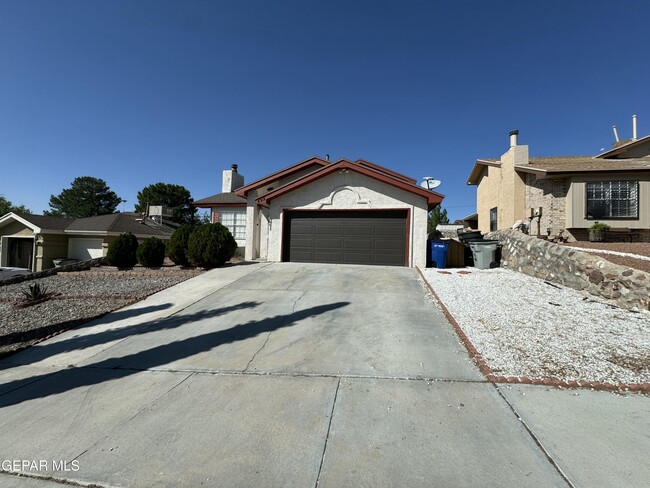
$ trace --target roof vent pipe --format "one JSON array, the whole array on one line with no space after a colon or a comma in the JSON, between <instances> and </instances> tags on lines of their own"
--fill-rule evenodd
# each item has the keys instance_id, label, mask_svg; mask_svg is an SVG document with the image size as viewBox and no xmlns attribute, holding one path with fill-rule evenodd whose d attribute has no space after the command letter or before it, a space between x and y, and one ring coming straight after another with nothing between
<instances>
[{"instance_id":1,"label":"roof vent pipe","mask_svg":"<svg viewBox=\"0 0 650 488\"><path fill-rule=\"evenodd\" d=\"M632 116L633 131L632 140L635 141L637 140L637 118L636 114Z\"/></svg>"},{"instance_id":2,"label":"roof vent pipe","mask_svg":"<svg viewBox=\"0 0 650 488\"><path fill-rule=\"evenodd\" d=\"M232 164L231 167L232 171L236 173L237 173L238 167L238 165L236 164Z\"/></svg>"},{"instance_id":3,"label":"roof vent pipe","mask_svg":"<svg viewBox=\"0 0 650 488\"><path fill-rule=\"evenodd\" d=\"M509 132L510 140L510 147L513 147L518 145L518 137L519 131L517 130L513 130Z\"/></svg>"},{"instance_id":4,"label":"roof vent pipe","mask_svg":"<svg viewBox=\"0 0 650 488\"><path fill-rule=\"evenodd\" d=\"M620 139L619 138L616 126L614 125L612 126L615 138L615 142L617 142L618 143Z\"/></svg>"}]
</instances>

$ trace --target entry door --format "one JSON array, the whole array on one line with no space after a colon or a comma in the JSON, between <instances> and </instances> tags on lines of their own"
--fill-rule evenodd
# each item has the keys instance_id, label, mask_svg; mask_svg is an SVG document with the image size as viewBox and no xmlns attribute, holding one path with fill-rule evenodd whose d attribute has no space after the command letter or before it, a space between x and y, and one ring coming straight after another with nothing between
<instances>
[{"instance_id":1,"label":"entry door","mask_svg":"<svg viewBox=\"0 0 650 488\"><path fill-rule=\"evenodd\" d=\"M407 210L386 210L384 211L287 211L284 216L283 261L402 266L407 266Z\"/></svg>"},{"instance_id":2,"label":"entry door","mask_svg":"<svg viewBox=\"0 0 650 488\"><path fill-rule=\"evenodd\" d=\"M9 250L7 266L10 267L15 267L31 269L32 264L34 240L30 238L9 238Z\"/></svg>"}]
</instances>

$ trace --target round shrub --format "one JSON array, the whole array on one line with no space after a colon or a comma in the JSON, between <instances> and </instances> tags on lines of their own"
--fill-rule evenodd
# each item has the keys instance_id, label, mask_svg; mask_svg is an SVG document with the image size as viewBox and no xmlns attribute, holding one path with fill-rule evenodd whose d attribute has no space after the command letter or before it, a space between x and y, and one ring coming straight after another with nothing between
<instances>
[{"instance_id":1,"label":"round shrub","mask_svg":"<svg viewBox=\"0 0 650 488\"><path fill-rule=\"evenodd\" d=\"M163 263L165 255L165 245L163 241L155 237L151 237L144 240L138 247L136 253L137 261L142 265L146 267L160 267Z\"/></svg>"},{"instance_id":2,"label":"round shrub","mask_svg":"<svg viewBox=\"0 0 650 488\"><path fill-rule=\"evenodd\" d=\"M136 252L138 245L136 237L131 232L121 234L114 240L109 245L106 258L109 264L121 268L127 268L132 267L137 263Z\"/></svg>"},{"instance_id":3,"label":"round shrub","mask_svg":"<svg viewBox=\"0 0 650 488\"><path fill-rule=\"evenodd\" d=\"M167 255L175 264L183 266L189 266L190 264L187 255L188 242L190 234L191 234L195 227L191 225L185 225L176 229L171 236L166 249Z\"/></svg>"},{"instance_id":4,"label":"round shrub","mask_svg":"<svg viewBox=\"0 0 650 488\"><path fill-rule=\"evenodd\" d=\"M189 237L187 255L191 264L198 267L209 268L220 266L233 257L237 249L237 245L235 240L228 229L220 223L204 224L196 227Z\"/></svg>"}]
</instances>

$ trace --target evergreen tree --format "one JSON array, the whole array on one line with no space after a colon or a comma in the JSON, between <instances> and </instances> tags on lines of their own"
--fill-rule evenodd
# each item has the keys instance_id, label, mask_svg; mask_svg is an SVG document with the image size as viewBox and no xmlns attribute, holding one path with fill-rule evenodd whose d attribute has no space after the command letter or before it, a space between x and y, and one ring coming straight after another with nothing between
<instances>
[{"instance_id":1,"label":"evergreen tree","mask_svg":"<svg viewBox=\"0 0 650 488\"><path fill-rule=\"evenodd\" d=\"M52 210L44 211L45 215L75 218L82 218L115 213L118 205L124 201L115 192L111 191L106 182L101 179L87 176L74 178L70 188L64 190L57 196L51 195L49 204Z\"/></svg>"},{"instance_id":2,"label":"evergreen tree","mask_svg":"<svg viewBox=\"0 0 650 488\"><path fill-rule=\"evenodd\" d=\"M436 228L438 224L449 224L449 219L447 215L447 210L438 205L429 213L427 225L427 234L430 235L435 232Z\"/></svg>"},{"instance_id":3,"label":"evergreen tree","mask_svg":"<svg viewBox=\"0 0 650 488\"><path fill-rule=\"evenodd\" d=\"M192 204L193 200L189 191L184 187L180 185L161 183L156 183L143 188L137 195L137 203L135 208L137 212L146 212L149 205L156 206L161 205L172 209L172 216L171 220L180 224L191 224L196 223L196 214L197 210Z\"/></svg>"},{"instance_id":4,"label":"evergreen tree","mask_svg":"<svg viewBox=\"0 0 650 488\"><path fill-rule=\"evenodd\" d=\"M23 205L16 206L12 204L12 202L8 200L1 195L0 196L0 216L4 215L11 212L16 213L30 213L32 212Z\"/></svg>"}]
</instances>

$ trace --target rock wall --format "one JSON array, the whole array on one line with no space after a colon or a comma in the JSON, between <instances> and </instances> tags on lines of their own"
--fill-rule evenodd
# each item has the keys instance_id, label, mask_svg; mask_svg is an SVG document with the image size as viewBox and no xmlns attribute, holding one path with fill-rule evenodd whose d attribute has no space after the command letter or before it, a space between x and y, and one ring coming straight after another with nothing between
<instances>
[{"instance_id":1,"label":"rock wall","mask_svg":"<svg viewBox=\"0 0 650 488\"><path fill-rule=\"evenodd\" d=\"M5 279L0 281L0 286L8 285L55 275L61 272L73 272L87 270L93 267L100 266L106 258L102 257L84 261L77 262L57 268L53 268L25 275L20 275Z\"/></svg>"},{"instance_id":2,"label":"rock wall","mask_svg":"<svg viewBox=\"0 0 650 488\"><path fill-rule=\"evenodd\" d=\"M650 310L650 274L611 263L601 257L523 234L519 231L501 230L489 234L486 238L499 240L502 245L501 266L523 273L602 297L623 308L637 310Z\"/></svg>"}]
</instances>

